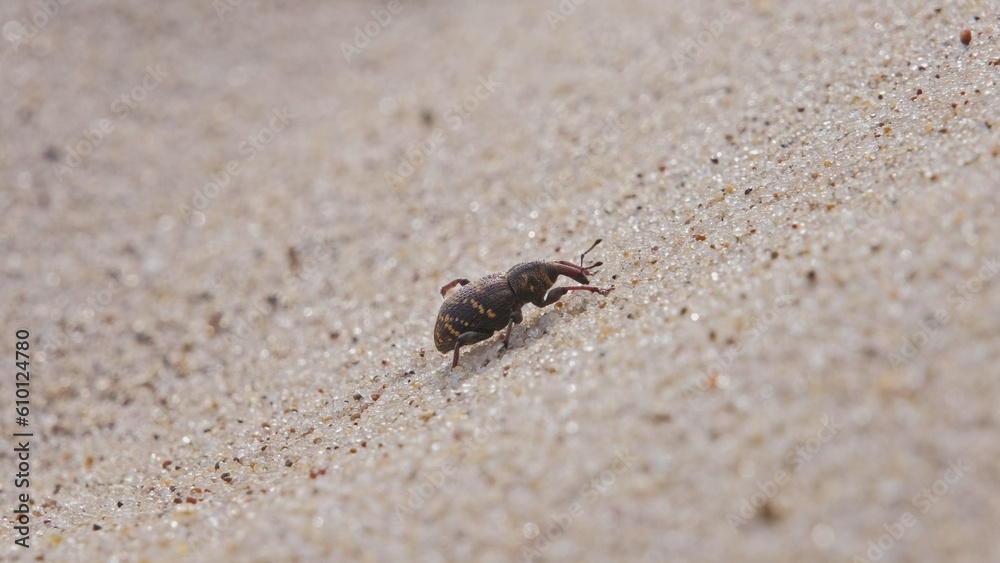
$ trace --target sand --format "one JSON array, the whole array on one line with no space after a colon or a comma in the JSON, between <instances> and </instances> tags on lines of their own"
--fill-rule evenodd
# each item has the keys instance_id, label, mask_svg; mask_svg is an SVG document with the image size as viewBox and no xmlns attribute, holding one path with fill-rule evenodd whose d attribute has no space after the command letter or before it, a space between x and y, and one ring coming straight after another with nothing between
<instances>
[{"instance_id":1,"label":"sand","mask_svg":"<svg viewBox=\"0 0 1000 563\"><path fill-rule=\"evenodd\" d=\"M0 6L0 124L3 386L0 559L15 561L984 561L1000 559L1000 470L997 466L1000 336L1000 168L999 23L996 3L698 1L694 2L208 2L38 1ZM595 285L616 288L607 297L575 291L545 310L528 305L506 351L497 337L464 350L458 369L434 349L432 330L443 284L536 259L574 260L597 238ZM28 331L30 381L27 426L15 422L18 330ZM26 455L28 485L17 487L18 455Z\"/></svg>"}]
</instances>

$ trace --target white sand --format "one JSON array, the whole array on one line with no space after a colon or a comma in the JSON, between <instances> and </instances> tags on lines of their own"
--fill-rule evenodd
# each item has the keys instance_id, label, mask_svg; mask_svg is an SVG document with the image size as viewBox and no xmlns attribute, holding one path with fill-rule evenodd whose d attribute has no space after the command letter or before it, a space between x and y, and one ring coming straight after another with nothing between
<instances>
[{"instance_id":1,"label":"white sand","mask_svg":"<svg viewBox=\"0 0 1000 563\"><path fill-rule=\"evenodd\" d=\"M836 2L584 2L559 22L552 2L403 3L390 15L387 3L287 2L281 9L248 1L219 16L209 2L71 2L42 19L42 1L0 6L0 139L3 357L7 359L0 431L14 433L14 333L31 332L31 548L14 546L15 442L0 450L0 497L5 514L0 559L23 561L312 560L425 561L648 561L984 561L1000 559L1000 472L998 468L1000 189L1000 30L995 2ZM591 281L618 288L609 296L570 294L559 309L528 307L506 353L496 338L465 350L459 370L434 350L431 332L442 284L539 258L572 260L596 238L605 239L592 256L607 263ZM343 49L364 26L378 34L345 61Z\"/></svg>"}]
</instances>

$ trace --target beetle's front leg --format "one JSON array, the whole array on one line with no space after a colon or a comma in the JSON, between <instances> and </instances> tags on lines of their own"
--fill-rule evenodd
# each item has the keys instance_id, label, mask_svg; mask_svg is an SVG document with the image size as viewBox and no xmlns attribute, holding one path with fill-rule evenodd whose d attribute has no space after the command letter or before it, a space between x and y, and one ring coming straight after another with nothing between
<instances>
[{"instance_id":1,"label":"beetle's front leg","mask_svg":"<svg viewBox=\"0 0 1000 563\"><path fill-rule=\"evenodd\" d=\"M563 286L551 289L542 300L533 301L533 305L540 307L545 307L557 301L569 291L588 291L598 293L606 297L614 288L614 286L604 289L592 286Z\"/></svg>"},{"instance_id":2,"label":"beetle's front leg","mask_svg":"<svg viewBox=\"0 0 1000 563\"><path fill-rule=\"evenodd\" d=\"M461 346L472 344L485 340L492 336L494 333L476 332L469 331L462 334L457 338L454 349L454 356L452 368L456 367L458 365L459 357L459 350Z\"/></svg>"},{"instance_id":3,"label":"beetle's front leg","mask_svg":"<svg viewBox=\"0 0 1000 563\"><path fill-rule=\"evenodd\" d=\"M464 286L472 282L468 279L460 278L461 279L456 279L442 287L440 291L442 298L445 298L448 291L458 285Z\"/></svg>"},{"instance_id":4,"label":"beetle's front leg","mask_svg":"<svg viewBox=\"0 0 1000 563\"><path fill-rule=\"evenodd\" d=\"M507 349L509 344L509 340L512 330L513 324L519 324L522 322L523 318L521 311L519 309L512 312L511 317L506 330L506 334L503 342L504 344L504 349Z\"/></svg>"}]
</instances>

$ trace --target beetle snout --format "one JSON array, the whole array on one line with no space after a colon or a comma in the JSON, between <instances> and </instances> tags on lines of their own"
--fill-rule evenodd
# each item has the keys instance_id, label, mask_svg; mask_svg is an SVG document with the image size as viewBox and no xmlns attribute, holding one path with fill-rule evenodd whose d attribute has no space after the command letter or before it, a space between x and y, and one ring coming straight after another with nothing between
<instances>
[{"instance_id":1,"label":"beetle snout","mask_svg":"<svg viewBox=\"0 0 1000 563\"><path fill-rule=\"evenodd\" d=\"M581 273L579 278L573 278L577 281L585 284L589 283L587 276L594 274L594 269L595 269L604 264L600 261L581 268L580 271Z\"/></svg>"},{"instance_id":2,"label":"beetle snout","mask_svg":"<svg viewBox=\"0 0 1000 563\"><path fill-rule=\"evenodd\" d=\"M590 284L588 276L596 272L592 271L604 263L598 262L585 266L579 265L564 261L558 261L548 263L549 273L548 277L553 284L559 275L565 276L583 284Z\"/></svg>"},{"instance_id":3,"label":"beetle snout","mask_svg":"<svg viewBox=\"0 0 1000 563\"><path fill-rule=\"evenodd\" d=\"M583 284L590 284L588 277L589 272L586 270L581 270L576 273L564 274L577 282Z\"/></svg>"}]
</instances>

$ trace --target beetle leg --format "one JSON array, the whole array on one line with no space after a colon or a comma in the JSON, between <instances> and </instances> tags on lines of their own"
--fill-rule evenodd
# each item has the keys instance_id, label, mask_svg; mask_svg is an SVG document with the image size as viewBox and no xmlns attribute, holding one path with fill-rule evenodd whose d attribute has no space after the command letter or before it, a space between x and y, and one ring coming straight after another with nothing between
<instances>
[{"instance_id":1,"label":"beetle leg","mask_svg":"<svg viewBox=\"0 0 1000 563\"><path fill-rule=\"evenodd\" d=\"M592 286L562 286L551 289L547 294L544 299L533 302L533 305L540 307L545 307L557 301L569 291L586 291L595 292L605 296L614 288L602 289Z\"/></svg>"},{"instance_id":2,"label":"beetle leg","mask_svg":"<svg viewBox=\"0 0 1000 563\"><path fill-rule=\"evenodd\" d=\"M523 318L521 311L519 309L512 312L510 320L508 323L504 340L504 349L507 349L509 344L509 340L512 330L513 324L518 324L522 322Z\"/></svg>"},{"instance_id":3,"label":"beetle leg","mask_svg":"<svg viewBox=\"0 0 1000 563\"><path fill-rule=\"evenodd\" d=\"M443 299L445 298L448 291L455 287L457 285L463 286L472 282L468 279L460 278L461 279L456 279L442 287L440 291Z\"/></svg>"},{"instance_id":4,"label":"beetle leg","mask_svg":"<svg viewBox=\"0 0 1000 563\"><path fill-rule=\"evenodd\" d=\"M459 350L461 346L473 344L488 339L494 333L474 332L470 331L462 334L457 338L454 350L453 368L458 365L459 355Z\"/></svg>"}]
</instances>

